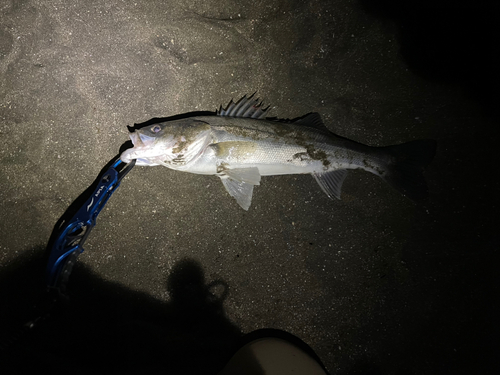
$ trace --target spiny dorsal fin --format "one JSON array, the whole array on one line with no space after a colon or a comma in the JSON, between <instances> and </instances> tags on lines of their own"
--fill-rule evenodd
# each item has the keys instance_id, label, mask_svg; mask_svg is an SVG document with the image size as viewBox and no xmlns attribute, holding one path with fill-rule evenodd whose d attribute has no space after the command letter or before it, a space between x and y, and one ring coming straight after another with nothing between
<instances>
[{"instance_id":1,"label":"spiny dorsal fin","mask_svg":"<svg viewBox=\"0 0 500 375\"><path fill-rule=\"evenodd\" d=\"M219 110L217 110L217 116L242 117L258 119L265 119L269 110L269 106L265 108L262 107L262 101L259 102L259 99L253 99L255 93L248 97L248 99L246 95L236 102L236 103L231 100L227 107L225 109L221 106Z\"/></svg>"}]
</instances>

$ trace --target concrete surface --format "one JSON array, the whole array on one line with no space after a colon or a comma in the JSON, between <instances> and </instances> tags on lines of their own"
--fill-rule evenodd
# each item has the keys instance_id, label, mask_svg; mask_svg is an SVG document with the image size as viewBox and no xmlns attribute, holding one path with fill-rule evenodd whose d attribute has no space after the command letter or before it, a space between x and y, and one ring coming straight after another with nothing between
<instances>
[{"instance_id":1,"label":"concrete surface","mask_svg":"<svg viewBox=\"0 0 500 375\"><path fill-rule=\"evenodd\" d=\"M37 331L18 342L4 361L20 373L46 367L55 373L100 373L217 373L243 334L265 327L290 331L312 347L332 374L457 374L491 370L495 364L493 338L498 336L497 264L493 260L499 246L497 153L491 125L497 125L496 98L488 88L494 77L490 63L492 12L479 7L453 8L407 4L404 8L389 0L380 2L271 0L267 1L45 1L0 1L0 192L0 263L1 317L3 333L27 316L43 282L44 248L57 220L128 140L127 127L150 119L199 110L210 110L254 91L272 106L272 115L290 119L317 110L334 133L371 145L388 145L427 137L438 141L437 156L426 172L431 197L427 201L413 204L373 175L351 171L343 187L342 201L329 200L310 176L266 177L255 190L251 209L245 213L225 191L218 178L194 175L161 168L135 167L101 213L69 282L70 303Z\"/></svg>"}]
</instances>

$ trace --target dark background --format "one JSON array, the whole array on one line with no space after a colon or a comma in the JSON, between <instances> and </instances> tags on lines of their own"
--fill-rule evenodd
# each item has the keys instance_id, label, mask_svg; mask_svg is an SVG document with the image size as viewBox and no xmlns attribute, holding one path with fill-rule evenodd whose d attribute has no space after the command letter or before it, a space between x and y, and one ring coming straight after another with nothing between
<instances>
[{"instance_id":1,"label":"dark background","mask_svg":"<svg viewBox=\"0 0 500 375\"><path fill-rule=\"evenodd\" d=\"M498 51L495 22L499 9L483 3L366 1L270 1L90 2L36 1L3 1L0 6L0 65L1 71L0 148L0 276L2 363L8 373L26 373L47 368L56 373L160 373L217 373L244 334L264 327L285 330L301 338L314 349L332 374L419 374L498 373L498 309L497 255L499 242L497 155ZM55 223L127 140L127 125L195 110L210 110L256 90L272 107L272 115L290 119L316 110L332 132L369 145L382 146L423 138L437 139L438 153L426 172L430 199L417 203L407 200L375 177L354 170L344 182L342 201L330 201L309 176L266 177L256 189L251 209L246 213L229 197L216 177L198 176L161 168L136 167L104 208L69 281L69 301L59 307L34 331L22 334L21 325L38 314L34 307L43 290L44 250Z\"/></svg>"}]
</instances>

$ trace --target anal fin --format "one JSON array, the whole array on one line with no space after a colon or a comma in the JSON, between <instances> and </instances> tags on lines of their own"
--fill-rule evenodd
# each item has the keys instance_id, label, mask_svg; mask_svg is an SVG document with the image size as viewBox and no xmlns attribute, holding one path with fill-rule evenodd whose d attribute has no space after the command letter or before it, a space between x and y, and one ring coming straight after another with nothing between
<instances>
[{"instance_id":1,"label":"anal fin","mask_svg":"<svg viewBox=\"0 0 500 375\"><path fill-rule=\"evenodd\" d=\"M335 197L340 200L341 195L341 191L342 185L347 175L348 170L344 169L333 170L335 171L323 172L316 172L311 174L315 179L323 191L331 198Z\"/></svg>"}]
</instances>

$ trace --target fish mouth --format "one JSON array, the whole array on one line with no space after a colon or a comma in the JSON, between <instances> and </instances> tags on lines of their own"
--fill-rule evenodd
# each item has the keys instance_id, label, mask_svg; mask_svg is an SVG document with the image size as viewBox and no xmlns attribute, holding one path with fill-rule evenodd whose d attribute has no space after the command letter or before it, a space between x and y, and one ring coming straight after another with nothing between
<instances>
[{"instance_id":1,"label":"fish mouth","mask_svg":"<svg viewBox=\"0 0 500 375\"><path fill-rule=\"evenodd\" d=\"M137 131L128 134L132 142L134 147L128 149L123 152L120 156L120 158L123 162L128 163L135 158L137 166L152 166L159 165L152 157L151 152L155 143L155 138L142 134Z\"/></svg>"},{"instance_id":2,"label":"fish mouth","mask_svg":"<svg viewBox=\"0 0 500 375\"><path fill-rule=\"evenodd\" d=\"M134 147L125 150L120 156L120 158L123 162L128 163L132 160L136 158L136 165L140 165L142 164L137 156L137 151L138 151L142 149L147 145L143 142L142 138L138 132L137 132L128 133Z\"/></svg>"},{"instance_id":3,"label":"fish mouth","mask_svg":"<svg viewBox=\"0 0 500 375\"><path fill-rule=\"evenodd\" d=\"M121 161L125 163L129 163L133 160L135 159L136 161L136 165L139 166L152 166L161 165L154 161L155 160L150 160L150 158L142 158L137 155L137 147L126 149L120 156Z\"/></svg>"},{"instance_id":4,"label":"fish mouth","mask_svg":"<svg viewBox=\"0 0 500 375\"><path fill-rule=\"evenodd\" d=\"M130 148L126 150L120 155L120 157L121 161L125 163L130 163L132 159L135 159L133 152L135 152L134 148Z\"/></svg>"},{"instance_id":5,"label":"fish mouth","mask_svg":"<svg viewBox=\"0 0 500 375\"><path fill-rule=\"evenodd\" d=\"M138 131L134 131L136 132L129 133L129 137L133 143L134 147L146 147L151 145L155 143L156 138L155 137L151 137L141 133Z\"/></svg>"},{"instance_id":6,"label":"fish mouth","mask_svg":"<svg viewBox=\"0 0 500 375\"><path fill-rule=\"evenodd\" d=\"M156 138L155 137L151 137L141 133L138 133L139 138L143 147L147 147L154 144L156 140ZM137 138L137 135L136 136Z\"/></svg>"},{"instance_id":7,"label":"fish mouth","mask_svg":"<svg viewBox=\"0 0 500 375\"><path fill-rule=\"evenodd\" d=\"M132 132L134 133L129 133L129 137L131 140L134 146L134 147L138 147L142 146L142 142L137 132Z\"/></svg>"}]
</instances>

